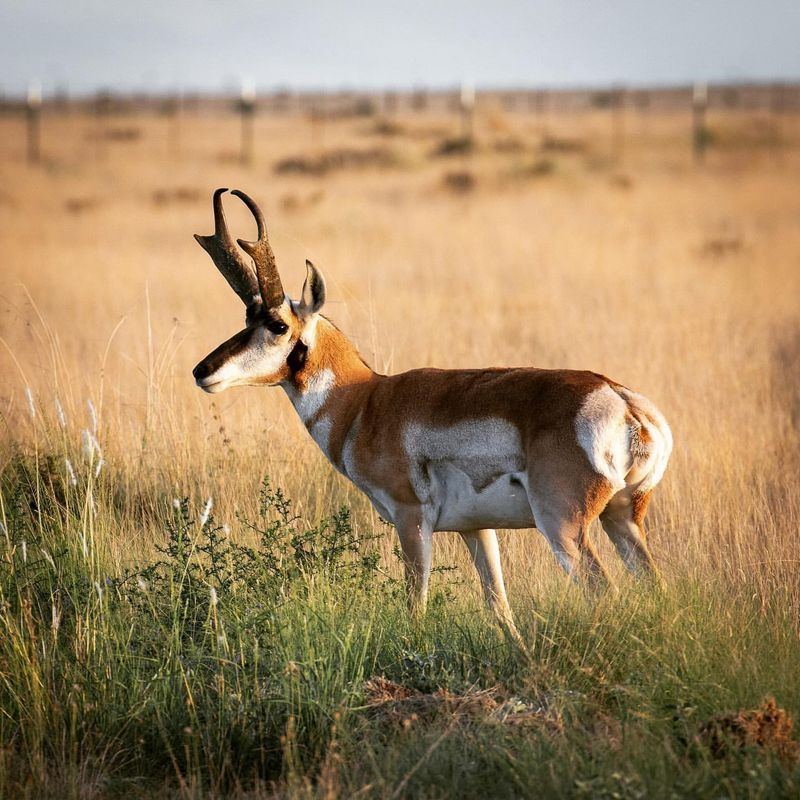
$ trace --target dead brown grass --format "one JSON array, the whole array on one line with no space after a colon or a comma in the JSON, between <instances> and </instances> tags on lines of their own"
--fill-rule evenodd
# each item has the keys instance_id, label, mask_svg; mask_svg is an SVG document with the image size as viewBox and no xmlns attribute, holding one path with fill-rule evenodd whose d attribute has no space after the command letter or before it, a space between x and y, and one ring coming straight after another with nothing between
<instances>
[{"instance_id":1,"label":"dead brown grass","mask_svg":"<svg viewBox=\"0 0 800 800\"><path fill-rule=\"evenodd\" d=\"M289 115L256 118L256 155L253 167L217 160L220 151L237 151L238 119L184 115L177 140L173 120L164 117L114 118L113 130L139 130L122 140L103 131L103 121L77 114L44 117L41 167L25 165L23 120L0 119L3 279L0 297L0 407L9 441L35 437L24 389L31 386L39 413L55 425L54 400L58 396L72 425L88 426L87 400L93 400L110 475L142 508L120 518L118 540L107 544L121 561L149 550L162 529L153 521L174 495L214 496L220 520L255 506L258 480L267 472L297 500L299 513L315 516L348 501L359 524L380 525L365 499L324 462L279 390L235 390L213 399L194 388L190 367L244 322L240 305L191 236L211 230L210 195L215 186L243 187L263 204L287 288L298 293L307 255L325 271L329 288L328 313L356 342L366 359L381 372L425 366L531 365L596 369L642 391L658 403L673 425L677 448L649 516L652 550L665 571L715 581L754 582L760 592L780 592L789 616L800 620L797 374L792 368L800 322L800 203L796 120L784 120L780 158L770 148L711 148L704 169L692 164L688 115L646 115L630 117L623 154L611 153L611 119L600 111L582 115L503 115L503 137L524 143L527 153L557 150L558 168L544 180L507 181L518 150L479 145L497 139L496 125L478 116L475 153L455 155L448 164L475 177L471 192L453 192L442 185L442 160L430 158L431 136L458 136L457 119L424 114L395 119L391 143L401 168L322 171L319 194L304 175L273 172L272 165L290 157L364 149L364 119L315 121ZM536 535L516 531L501 538L514 601L555 578L551 555ZM438 536L435 561L466 563L454 536ZM230 203L229 222L245 238L252 233L246 212ZM590 155L614 167L588 170Z\"/></svg>"}]
</instances>

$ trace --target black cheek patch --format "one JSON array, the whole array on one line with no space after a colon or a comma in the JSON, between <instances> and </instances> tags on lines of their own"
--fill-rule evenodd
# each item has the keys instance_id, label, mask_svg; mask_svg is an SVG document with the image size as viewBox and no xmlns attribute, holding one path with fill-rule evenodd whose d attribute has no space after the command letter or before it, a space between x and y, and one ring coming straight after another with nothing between
<instances>
[{"instance_id":1,"label":"black cheek patch","mask_svg":"<svg viewBox=\"0 0 800 800\"><path fill-rule=\"evenodd\" d=\"M298 339L295 345L287 358L287 364L293 377L302 369L306 361L308 349L307 345Z\"/></svg>"}]
</instances>

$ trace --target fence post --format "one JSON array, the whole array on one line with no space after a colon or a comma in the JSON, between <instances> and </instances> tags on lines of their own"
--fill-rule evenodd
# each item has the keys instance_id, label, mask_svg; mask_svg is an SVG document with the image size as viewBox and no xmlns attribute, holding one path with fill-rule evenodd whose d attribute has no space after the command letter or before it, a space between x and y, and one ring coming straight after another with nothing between
<instances>
[{"instance_id":1,"label":"fence post","mask_svg":"<svg viewBox=\"0 0 800 800\"><path fill-rule=\"evenodd\" d=\"M42 92L41 83L35 79L30 81L28 87L26 108L27 126L27 159L29 163L38 163L40 159L41 118Z\"/></svg>"},{"instance_id":2,"label":"fence post","mask_svg":"<svg viewBox=\"0 0 800 800\"><path fill-rule=\"evenodd\" d=\"M547 92L543 88L535 91L533 95L535 110L538 120L538 124L540 135L543 141L548 138L547 113Z\"/></svg>"},{"instance_id":3,"label":"fence post","mask_svg":"<svg viewBox=\"0 0 800 800\"><path fill-rule=\"evenodd\" d=\"M91 111L92 111L93 138L94 144L94 154L95 160L99 162L102 158L104 154L104 145L102 140L104 132L102 122L103 106L104 96L102 90L98 90L93 99Z\"/></svg>"},{"instance_id":4,"label":"fence post","mask_svg":"<svg viewBox=\"0 0 800 800\"><path fill-rule=\"evenodd\" d=\"M174 95L167 97L162 106L163 112L167 120L167 153L170 158L176 159L180 156L181 142L181 118L182 94L181 90L176 90Z\"/></svg>"},{"instance_id":5,"label":"fence post","mask_svg":"<svg viewBox=\"0 0 800 800\"><path fill-rule=\"evenodd\" d=\"M328 107L326 94L311 96L311 106L309 114L311 141L311 147L315 152L320 153L324 150L325 144L325 120Z\"/></svg>"},{"instance_id":6,"label":"fence post","mask_svg":"<svg viewBox=\"0 0 800 800\"><path fill-rule=\"evenodd\" d=\"M709 143L709 136L706 124L706 114L708 102L708 88L705 83L699 82L693 86L692 100L693 142L694 159L697 164L703 164L706 150Z\"/></svg>"},{"instance_id":7,"label":"fence post","mask_svg":"<svg viewBox=\"0 0 800 800\"><path fill-rule=\"evenodd\" d=\"M461 134L462 138L465 142L472 143L474 134L475 89L472 85L466 82L462 82L459 97L459 105L461 120Z\"/></svg>"},{"instance_id":8,"label":"fence post","mask_svg":"<svg viewBox=\"0 0 800 800\"><path fill-rule=\"evenodd\" d=\"M772 145L774 157L776 161L780 161L783 141L783 117L785 106L785 84L781 82L772 85L770 92L770 107L772 122Z\"/></svg>"},{"instance_id":9,"label":"fence post","mask_svg":"<svg viewBox=\"0 0 800 800\"><path fill-rule=\"evenodd\" d=\"M625 112L626 90L623 86L618 86L612 92L612 158L616 161L622 161L624 153L625 125Z\"/></svg>"},{"instance_id":10,"label":"fence post","mask_svg":"<svg viewBox=\"0 0 800 800\"><path fill-rule=\"evenodd\" d=\"M240 163L244 166L251 165L253 161L254 139L254 124L256 93L254 82L248 78L242 82L239 106L241 121L241 136Z\"/></svg>"}]
</instances>

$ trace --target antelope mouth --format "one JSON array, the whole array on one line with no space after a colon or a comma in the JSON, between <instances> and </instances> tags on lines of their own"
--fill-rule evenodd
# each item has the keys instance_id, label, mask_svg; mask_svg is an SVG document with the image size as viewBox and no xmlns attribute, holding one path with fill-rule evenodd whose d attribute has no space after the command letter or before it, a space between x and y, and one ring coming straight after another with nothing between
<instances>
[{"instance_id":1,"label":"antelope mouth","mask_svg":"<svg viewBox=\"0 0 800 800\"><path fill-rule=\"evenodd\" d=\"M220 370L213 365L207 358L196 365L192 372L196 385L204 391L210 393L215 393L223 390L228 383L225 379Z\"/></svg>"},{"instance_id":2,"label":"antelope mouth","mask_svg":"<svg viewBox=\"0 0 800 800\"><path fill-rule=\"evenodd\" d=\"M227 385L227 381L210 377L206 378L196 379L196 385L204 391L208 393L217 393L223 391Z\"/></svg>"}]
</instances>

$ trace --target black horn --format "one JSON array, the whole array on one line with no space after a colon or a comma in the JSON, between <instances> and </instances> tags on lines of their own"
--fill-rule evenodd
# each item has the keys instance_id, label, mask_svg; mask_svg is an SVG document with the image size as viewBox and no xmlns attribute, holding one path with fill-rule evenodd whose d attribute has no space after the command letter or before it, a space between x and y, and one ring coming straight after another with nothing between
<instances>
[{"instance_id":1,"label":"black horn","mask_svg":"<svg viewBox=\"0 0 800 800\"><path fill-rule=\"evenodd\" d=\"M280 307L285 302L285 296L273 251L268 241L266 224L263 213L256 203L246 194L239 190L233 190L232 194L238 196L249 208L257 223L258 237L255 242L238 239L238 244L252 258L255 265L258 285L265 309L271 311Z\"/></svg>"},{"instance_id":2,"label":"black horn","mask_svg":"<svg viewBox=\"0 0 800 800\"><path fill-rule=\"evenodd\" d=\"M251 267L237 248L229 232L225 218L221 196L229 189L220 187L213 194L213 204L215 231L213 235L203 236L195 234L195 238L211 257L214 263L230 285L246 306L250 309L259 304L263 295L256 277Z\"/></svg>"}]
</instances>

